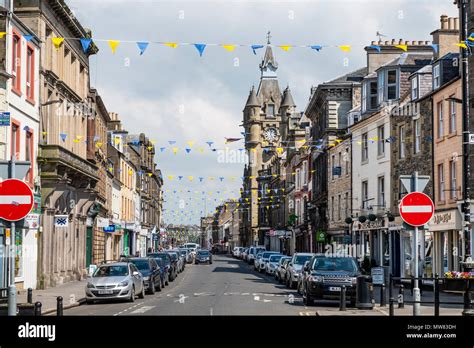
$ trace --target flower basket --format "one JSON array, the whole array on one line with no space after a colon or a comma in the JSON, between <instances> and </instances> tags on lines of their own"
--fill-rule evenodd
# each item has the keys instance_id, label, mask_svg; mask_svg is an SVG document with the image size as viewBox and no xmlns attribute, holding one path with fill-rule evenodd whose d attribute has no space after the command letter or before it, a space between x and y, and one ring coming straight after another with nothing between
<instances>
[{"instance_id":1,"label":"flower basket","mask_svg":"<svg viewBox=\"0 0 474 348\"><path fill-rule=\"evenodd\" d=\"M459 291L463 292L467 289L470 291L474 291L474 272L459 272L451 271L445 273L444 290L453 291Z\"/></svg>"}]
</instances>

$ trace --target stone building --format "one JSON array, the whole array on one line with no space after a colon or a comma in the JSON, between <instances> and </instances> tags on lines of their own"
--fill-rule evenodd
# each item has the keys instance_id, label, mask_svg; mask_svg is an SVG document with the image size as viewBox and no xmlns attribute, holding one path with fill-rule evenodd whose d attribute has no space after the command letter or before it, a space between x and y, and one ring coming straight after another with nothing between
<instances>
[{"instance_id":1,"label":"stone building","mask_svg":"<svg viewBox=\"0 0 474 348\"><path fill-rule=\"evenodd\" d=\"M40 235L38 277L41 288L53 286L69 280L81 279L86 271L87 213L94 203L96 195L95 186L99 179L97 166L87 159L87 118L91 116L88 95L90 90L89 77L89 56L97 53L98 49L95 45L91 45L86 54L78 40L65 39L59 48L55 48L51 38L91 37L91 33L83 28L63 0L32 0L28 1L14 1L14 12L37 36L42 38L40 61L39 91L40 105L40 144L38 163L41 172L42 214L41 220L43 229ZM67 223L54 223L58 215L67 216Z\"/></svg>"}]
</instances>

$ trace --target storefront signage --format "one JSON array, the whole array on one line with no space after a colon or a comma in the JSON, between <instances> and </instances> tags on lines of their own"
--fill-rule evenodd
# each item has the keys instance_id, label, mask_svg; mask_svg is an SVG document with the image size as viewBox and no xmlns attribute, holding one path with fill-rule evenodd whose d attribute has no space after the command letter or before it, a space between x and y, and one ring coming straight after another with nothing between
<instances>
[{"instance_id":1,"label":"storefront signage","mask_svg":"<svg viewBox=\"0 0 474 348\"><path fill-rule=\"evenodd\" d=\"M317 231L316 234L316 241L319 242L325 242L326 240L326 233L323 231Z\"/></svg>"},{"instance_id":2,"label":"storefront signage","mask_svg":"<svg viewBox=\"0 0 474 348\"><path fill-rule=\"evenodd\" d=\"M437 231L460 230L462 227L462 221L459 211L456 209L435 213L433 217L429 223L429 231Z\"/></svg>"},{"instance_id":3,"label":"storefront signage","mask_svg":"<svg viewBox=\"0 0 474 348\"><path fill-rule=\"evenodd\" d=\"M54 218L54 223L55 227L68 227L69 217L68 215L55 215Z\"/></svg>"},{"instance_id":4,"label":"storefront signage","mask_svg":"<svg viewBox=\"0 0 474 348\"><path fill-rule=\"evenodd\" d=\"M107 227L110 225L110 220L107 218L97 217L96 222L98 228L102 228Z\"/></svg>"},{"instance_id":5,"label":"storefront signage","mask_svg":"<svg viewBox=\"0 0 474 348\"><path fill-rule=\"evenodd\" d=\"M0 112L0 126L10 126L10 112Z\"/></svg>"},{"instance_id":6,"label":"storefront signage","mask_svg":"<svg viewBox=\"0 0 474 348\"><path fill-rule=\"evenodd\" d=\"M372 267L371 270L372 283L375 285L381 285L385 283L384 276L384 271L383 267Z\"/></svg>"},{"instance_id":7,"label":"storefront signage","mask_svg":"<svg viewBox=\"0 0 474 348\"><path fill-rule=\"evenodd\" d=\"M474 144L474 133L470 133L472 134L469 134L469 144Z\"/></svg>"},{"instance_id":8,"label":"storefront signage","mask_svg":"<svg viewBox=\"0 0 474 348\"><path fill-rule=\"evenodd\" d=\"M106 227L103 227L103 231L106 233L111 233L115 232L116 228L116 226L114 225L110 225Z\"/></svg>"},{"instance_id":9,"label":"storefront signage","mask_svg":"<svg viewBox=\"0 0 474 348\"><path fill-rule=\"evenodd\" d=\"M356 221L354 225L354 231L359 230L370 230L384 228L385 226L384 219L378 219L374 221L367 221L363 223Z\"/></svg>"},{"instance_id":10,"label":"storefront signage","mask_svg":"<svg viewBox=\"0 0 474 348\"><path fill-rule=\"evenodd\" d=\"M332 174L334 176L340 176L342 171L342 168L339 166L335 167L333 167Z\"/></svg>"},{"instance_id":11,"label":"storefront signage","mask_svg":"<svg viewBox=\"0 0 474 348\"><path fill-rule=\"evenodd\" d=\"M33 214L28 214L25 218L25 226L29 228L30 229L37 229L39 228L40 218L40 214L31 213Z\"/></svg>"}]
</instances>

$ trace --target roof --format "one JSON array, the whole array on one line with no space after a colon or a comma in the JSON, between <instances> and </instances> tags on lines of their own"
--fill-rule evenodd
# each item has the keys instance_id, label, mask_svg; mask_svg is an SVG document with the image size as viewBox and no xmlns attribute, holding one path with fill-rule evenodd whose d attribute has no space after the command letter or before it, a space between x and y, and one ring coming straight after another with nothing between
<instances>
[{"instance_id":1,"label":"roof","mask_svg":"<svg viewBox=\"0 0 474 348\"><path fill-rule=\"evenodd\" d=\"M251 91L250 91L248 99L247 98L246 106L260 106L260 104L258 101L255 91L254 87L252 87Z\"/></svg>"},{"instance_id":2,"label":"roof","mask_svg":"<svg viewBox=\"0 0 474 348\"><path fill-rule=\"evenodd\" d=\"M283 94L283 100L281 106L296 106L295 102L294 101L290 90L288 86L284 91Z\"/></svg>"},{"instance_id":3,"label":"roof","mask_svg":"<svg viewBox=\"0 0 474 348\"><path fill-rule=\"evenodd\" d=\"M392 60L387 62L376 70L379 70L385 67L392 66L415 66L417 65L421 67L432 63L432 56L429 54L422 54L418 53L414 54L410 53L403 53L398 57Z\"/></svg>"},{"instance_id":4,"label":"roof","mask_svg":"<svg viewBox=\"0 0 474 348\"><path fill-rule=\"evenodd\" d=\"M367 66L362 68L358 69L341 76L329 81L323 83L323 85L328 84L335 84L348 83L361 82L363 78L367 75L368 71L368 70Z\"/></svg>"},{"instance_id":5,"label":"roof","mask_svg":"<svg viewBox=\"0 0 474 348\"><path fill-rule=\"evenodd\" d=\"M263 60L260 66L261 69L266 68L270 63L274 68L278 68L278 64L275 59L273 53L272 49L270 45L267 45Z\"/></svg>"}]
</instances>

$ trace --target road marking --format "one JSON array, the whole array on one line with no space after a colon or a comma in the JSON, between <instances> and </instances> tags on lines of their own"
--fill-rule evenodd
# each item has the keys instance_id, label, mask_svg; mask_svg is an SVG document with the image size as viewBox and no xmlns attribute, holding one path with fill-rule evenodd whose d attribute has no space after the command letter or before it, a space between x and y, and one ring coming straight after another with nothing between
<instances>
[{"instance_id":1,"label":"road marking","mask_svg":"<svg viewBox=\"0 0 474 348\"><path fill-rule=\"evenodd\" d=\"M210 315L213 316L213 309L211 306L210 311Z\"/></svg>"},{"instance_id":2,"label":"road marking","mask_svg":"<svg viewBox=\"0 0 474 348\"><path fill-rule=\"evenodd\" d=\"M254 300L257 301L261 300L260 299L260 297L258 296L254 296Z\"/></svg>"},{"instance_id":3,"label":"road marking","mask_svg":"<svg viewBox=\"0 0 474 348\"><path fill-rule=\"evenodd\" d=\"M302 316L311 316L316 314L312 312L311 312L299 312L299 315Z\"/></svg>"},{"instance_id":4,"label":"road marking","mask_svg":"<svg viewBox=\"0 0 474 348\"><path fill-rule=\"evenodd\" d=\"M144 306L142 307L137 309L131 312L130 314L133 314L144 313L150 310L156 306Z\"/></svg>"}]
</instances>

